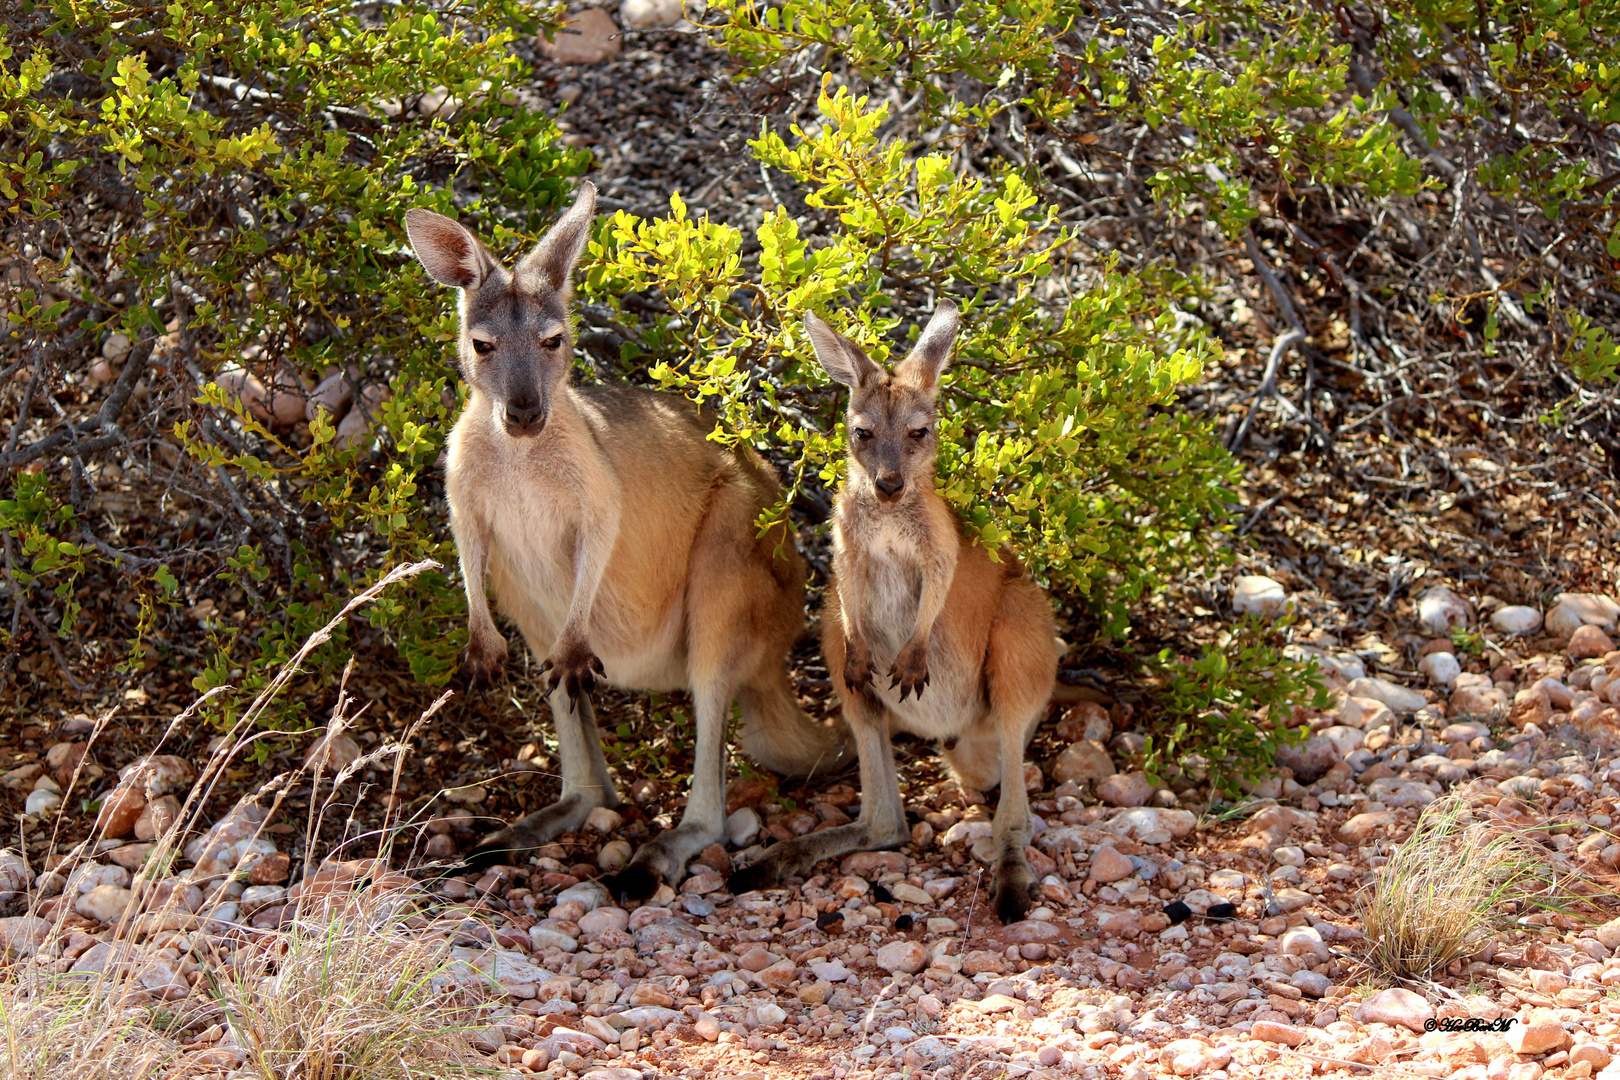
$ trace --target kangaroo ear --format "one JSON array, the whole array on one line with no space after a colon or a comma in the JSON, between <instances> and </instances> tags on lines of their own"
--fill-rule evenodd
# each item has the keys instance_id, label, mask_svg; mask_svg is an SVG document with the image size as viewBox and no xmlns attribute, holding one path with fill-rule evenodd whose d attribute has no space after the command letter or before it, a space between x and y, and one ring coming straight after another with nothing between
<instances>
[{"instance_id":1,"label":"kangaroo ear","mask_svg":"<svg viewBox=\"0 0 1620 1080\"><path fill-rule=\"evenodd\" d=\"M574 267L586 247L595 213L596 189L592 182L580 182L575 202L550 229L534 249L519 265L518 272L521 277L531 277L555 291L566 291Z\"/></svg>"},{"instance_id":2,"label":"kangaroo ear","mask_svg":"<svg viewBox=\"0 0 1620 1080\"><path fill-rule=\"evenodd\" d=\"M929 391L936 386L940 374L948 364L960 326L958 310L954 304L943 300L921 334L916 344L904 361L896 367L895 378Z\"/></svg>"},{"instance_id":3,"label":"kangaroo ear","mask_svg":"<svg viewBox=\"0 0 1620 1080\"><path fill-rule=\"evenodd\" d=\"M498 269L498 262L472 233L451 218L424 208L412 208L405 213L405 224L408 237L414 253L432 278L444 285L465 289L474 289Z\"/></svg>"},{"instance_id":4,"label":"kangaroo ear","mask_svg":"<svg viewBox=\"0 0 1620 1080\"><path fill-rule=\"evenodd\" d=\"M812 312L806 312L805 328L819 363L834 380L854 390L863 387L882 377L882 370L867 355L859 345L835 331L827 323Z\"/></svg>"}]
</instances>

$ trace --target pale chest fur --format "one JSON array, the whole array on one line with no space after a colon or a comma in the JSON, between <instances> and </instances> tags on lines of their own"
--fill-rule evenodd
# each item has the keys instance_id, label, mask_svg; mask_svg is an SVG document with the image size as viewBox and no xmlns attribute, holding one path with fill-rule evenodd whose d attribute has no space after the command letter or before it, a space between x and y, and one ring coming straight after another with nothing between
<instances>
[{"instance_id":1,"label":"pale chest fur","mask_svg":"<svg viewBox=\"0 0 1620 1080\"><path fill-rule=\"evenodd\" d=\"M910 636L915 624L922 586L924 565L920 532L907 521L893 515L866 522L863 531L864 578L862 622L874 652L890 660Z\"/></svg>"},{"instance_id":2,"label":"pale chest fur","mask_svg":"<svg viewBox=\"0 0 1620 1080\"><path fill-rule=\"evenodd\" d=\"M872 690L885 705L896 727L930 739L957 736L982 718L985 710L979 666L955 654L956 644L946 626L936 621L929 639L928 656L930 683L922 695L902 701L885 673L916 629L930 544L939 542L937 531L931 538L926 519L905 514L850 515L845 507L836 536L839 579L861 567L861 624L878 674ZM859 559L849 546L851 536L861 537Z\"/></svg>"},{"instance_id":3,"label":"pale chest fur","mask_svg":"<svg viewBox=\"0 0 1620 1080\"><path fill-rule=\"evenodd\" d=\"M580 527L584 506L580 494L580 478L567 462L569 456L543 439L523 443L487 437L475 416L464 415L452 436L447 481L452 527L458 538L476 528L488 538L492 582L498 589L503 579L521 583L527 601L541 608L548 620L559 626L572 598L579 555ZM505 608L508 598L496 597Z\"/></svg>"}]
</instances>

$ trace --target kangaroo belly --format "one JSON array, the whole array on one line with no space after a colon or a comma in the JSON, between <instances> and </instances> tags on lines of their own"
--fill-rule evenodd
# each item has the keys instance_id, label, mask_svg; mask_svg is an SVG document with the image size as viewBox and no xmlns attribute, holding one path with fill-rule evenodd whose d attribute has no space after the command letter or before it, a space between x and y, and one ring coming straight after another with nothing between
<instances>
[{"instance_id":1,"label":"kangaroo belly","mask_svg":"<svg viewBox=\"0 0 1620 1080\"><path fill-rule=\"evenodd\" d=\"M921 591L922 577L920 568L906 560L885 557L881 554L873 554L869 559L864 595L863 625L876 662L885 670L909 638L915 626Z\"/></svg>"},{"instance_id":2,"label":"kangaroo belly","mask_svg":"<svg viewBox=\"0 0 1620 1080\"><path fill-rule=\"evenodd\" d=\"M579 524L539 499L521 501L495 513L488 580L498 608L519 627L537 658L543 660L565 623L574 597L579 555ZM664 691L686 686L683 590L664 588L636 573L628 552L615 552L604 573L592 606L587 639L602 662L608 682L623 689Z\"/></svg>"},{"instance_id":3,"label":"kangaroo belly","mask_svg":"<svg viewBox=\"0 0 1620 1080\"><path fill-rule=\"evenodd\" d=\"M908 695L905 701L900 700L898 689L890 689L887 671L892 659L877 661L874 688L892 718L891 729L930 739L943 739L960 735L983 720L988 712L978 666L969 667L935 641L929 650L929 682L920 696Z\"/></svg>"},{"instance_id":4,"label":"kangaroo belly","mask_svg":"<svg viewBox=\"0 0 1620 1080\"><path fill-rule=\"evenodd\" d=\"M921 567L909 559L888 557L881 550L870 557L865 593L864 625L877 674L873 685L893 718L893 727L925 738L941 739L959 734L982 718L985 712L980 665L961 656L962 650L945 625L937 622L930 638L928 658L930 682L920 697L909 695L902 703L897 689L890 689L888 671L915 628L922 587Z\"/></svg>"}]
</instances>

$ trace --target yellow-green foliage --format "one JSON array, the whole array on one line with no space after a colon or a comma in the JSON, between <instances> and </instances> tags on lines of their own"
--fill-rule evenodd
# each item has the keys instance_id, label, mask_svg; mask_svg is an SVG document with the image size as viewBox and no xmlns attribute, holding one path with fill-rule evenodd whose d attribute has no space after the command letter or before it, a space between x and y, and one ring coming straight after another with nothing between
<instances>
[{"instance_id":1,"label":"yellow-green foliage","mask_svg":"<svg viewBox=\"0 0 1620 1080\"><path fill-rule=\"evenodd\" d=\"M75 631L87 575L121 576L139 593L140 625L129 660L161 659L176 635L197 634L182 656L201 691L230 681L249 694L345 591L367 584L395 563L429 556L454 561L440 514L429 513L417 481L439 456L450 420L443 393L455 382L443 345L454 327L440 290L421 278L399 240L399 220L412 205L453 212L456 189L482 203L483 226L507 237L542 225L585 159L559 145L555 123L518 102L529 71L508 49L516 34L551 24L562 10L550 0L412 0L371 8L336 0L289 3L266 0L47 0L22 6L0 36L0 247L28 248L37 279L0 295L10 308L6 363L21 356L53 398L91 403L80 427L22 439L1 481L0 526L19 542L6 548L9 572L22 587L59 596L61 635ZM319 416L303 442L272 434L212 377L246 361L263 379L353 366L361 383L391 388L371 441L338 450L332 424ZM143 468L161 440L192 458L168 483L222 511L217 533L190 555L169 543L175 529L124 522L119 550L102 541L81 468L97 454ZM462 599L443 573L424 575L370 612L422 680L440 683L452 672ZM104 396L81 373L112 331L137 341L134 358L160 338L143 378L149 394L99 429L94 414ZM177 612L208 597L220 614L198 635ZM37 475L12 471L32 459L47 467ZM316 661L330 670L342 637ZM243 697L219 699L227 717Z\"/></svg>"},{"instance_id":2,"label":"yellow-green foliage","mask_svg":"<svg viewBox=\"0 0 1620 1080\"><path fill-rule=\"evenodd\" d=\"M660 384L707 402L724 417L716 438L782 448L792 457L792 484L836 483L843 467L843 433L835 389L816 365L801 326L804 311L823 312L881 362L892 363L919 329L918 307L950 295L962 305L964 328L942 398L940 475L943 492L987 545L1010 539L1043 578L1123 618L1124 607L1187 565L1218 557L1231 463L1203 423L1173 411L1178 387L1197 379L1218 347L1209 337L1178 326L1173 305L1187 287L1174 274L1122 273L1112 262L1099 265L1090 289L1068 297L1059 287L1074 241L1016 172L987 181L959 176L943 154L912 155L902 141L878 137L889 111L847 91L823 89L818 124L785 137L769 131L751 145L761 162L804 185L808 206L835 217L839 228L825 242L809 243L781 208L767 215L757 231L757 274L744 267L744 235L731 225L691 217L677 195L664 219L642 220L620 211L603 231L587 273L587 289L608 304L627 292L658 291L674 313L649 325L625 363L649 369Z\"/></svg>"},{"instance_id":3,"label":"yellow-green foliage","mask_svg":"<svg viewBox=\"0 0 1620 1080\"><path fill-rule=\"evenodd\" d=\"M780 78L813 49L823 66L843 65L862 78L895 85L929 116L964 131L1029 125L1084 158L1103 132L1126 137L1099 145L1101 167L1115 168L1125 151L1149 183L1164 222L1209 220L1234 237L1259 215L1265 202L1327 191L1351 202L1456 186L1465 177L1495 221L1517 220L1516 243L1494 254L1512 269L1498 276L1522 287L1524 308L1544 313L1567 363L1584 379L1610 379L1620 361L1612 331L1590 312L1596 286L1609 304L1620 290L1620 213L1615 204L1612 127L1620 117L1620 4L1558 0L1404 0L1349 8L1260 0L1186 0L1166 9L1102 8L1072 0L938 5L914 0L715 0L717 37L751 70ZM1496 286L1484 275L1447 285L1447 300L1485 299L1490 341L1498 335ZM1568 263L1566 271L1544 279L1543 249ZM1430 145L1450 158L1446 168L1423 161Z\"/></svg>"}]
</instances>

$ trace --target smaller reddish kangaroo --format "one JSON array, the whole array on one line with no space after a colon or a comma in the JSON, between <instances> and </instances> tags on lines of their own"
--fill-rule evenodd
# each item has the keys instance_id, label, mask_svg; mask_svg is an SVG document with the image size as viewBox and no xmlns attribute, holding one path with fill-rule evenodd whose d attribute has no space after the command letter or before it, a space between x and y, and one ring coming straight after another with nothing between
<instances>
[{"instance_id":1,"label":"smaller reddish kangaroo","mask_svg":"<svg viewBox=\"0 0 1620 1080\"><path fill-rule=\"evenodd\" d=\"M982 791L1001 785L993 825L996 850L992 899L1003 923L1021 920L1029 909L1037 883L1024 854L1033 832L1023 770L1025 746L1052 695L1057 669L1056 629L1048 597L1027 575L1010 547L1002 545L996 561L964 536L958 518L934 488L938 379L950 356L960 326L956 307L943 302L906 358L889 375L858 346L811 313L804 323L818 360L833 379L849 388L849 469L834 510L834 576L823 619L822 650L858 749L862 795L858 820L776 845L730 880L734 894L774 886L820 861L857 851L900 846L909 839L889 737L896 729L939 740L949 768L962 784Z\"/></svg>"}]
</instances>

